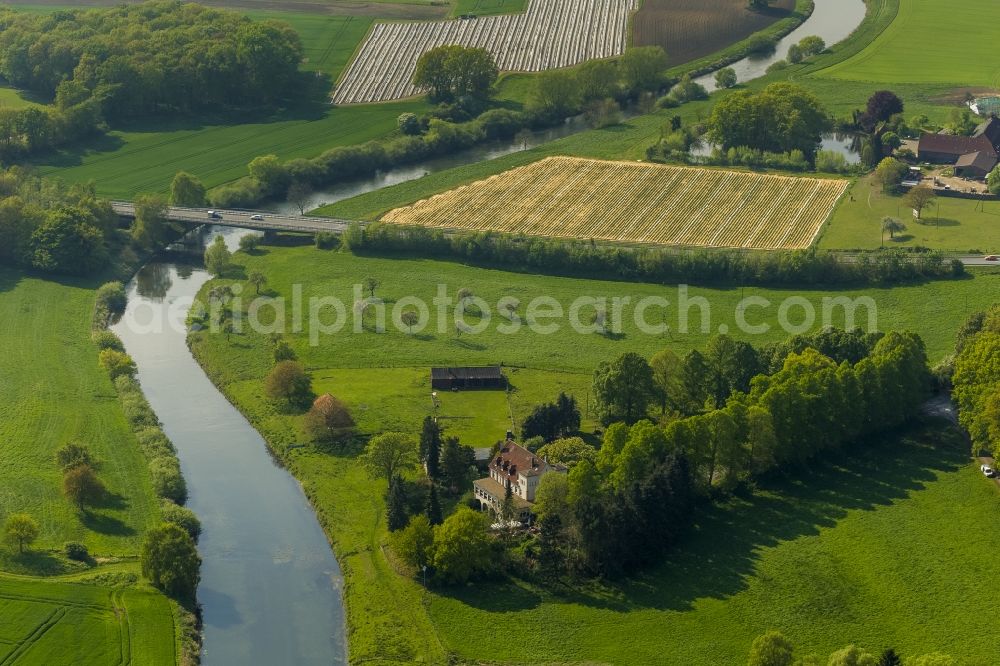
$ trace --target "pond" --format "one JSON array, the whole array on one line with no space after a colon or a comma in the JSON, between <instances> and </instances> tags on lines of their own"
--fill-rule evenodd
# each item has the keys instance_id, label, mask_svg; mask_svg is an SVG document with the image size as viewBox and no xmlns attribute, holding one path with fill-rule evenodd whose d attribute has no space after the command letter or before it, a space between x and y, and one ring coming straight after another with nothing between
<instances>
[{"instance_id":1,"label":"pond","mask_svg":"<svg viewBox=\"0 0 1000 666\"><path fill-rule=\"evenodd\" d=\"M200 518L204 529L198 548L204 563L198 595L204 618L203 666L239 664L346 664L346 646L339 566L298 481L273 461L261 436L212 384L188 350L184 323L193 298L210 277L203 269L162 259L146 265L128 285L128 309L114 329L137 364L139 382L177 450L189 491L189 506ZM232 248L247 231L222 228L204 228L195 232L203 239L222 234Z\"/></svg>"}]
</instances>

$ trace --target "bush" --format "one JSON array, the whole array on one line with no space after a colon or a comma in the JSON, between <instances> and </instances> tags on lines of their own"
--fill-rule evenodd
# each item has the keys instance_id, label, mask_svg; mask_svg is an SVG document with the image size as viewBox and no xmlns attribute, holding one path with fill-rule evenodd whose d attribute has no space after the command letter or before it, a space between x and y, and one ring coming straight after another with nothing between
<instances>
[{"instance_id":1,"label":"bush","mask_svg":"<svg viewBox=\"0 0 1000 666\"><path fill-rule=\"evenodd\" d=\"M241 237L239 241L239 250L245 253L253 253L261 245L263 238L255 234L249 234Z\"/></svg>"},{"instance_id":2,"label":"bush","mask_svg":"<svg viewBox=\"0 0 1000 666\"><path fill-rule=\"evenodd\" d=\"M178 504L183 504L187 498L186 484L182 476L178 460L174 457L162 456L149 461L149 468L154 490L159 497L171 500Z\"/></svg>"},{"instance_id":3,"label":"bush","mask_svg":"<svg viewBox=\"0 0 1000 666\"><path fill-rule=\"evenodd\" d=\"M150 460L161 457L169 457L175 455L175 450L173 445L162 430L158 427L144 427L136 431L136 435L143 453L147 460Z\"/></svg>"},{"instance_id":4,"label":"bush","mask_svg":"<svg viewBox=\"0 0 1000 666\"><path fill-rule=\"evenodd\" d=\"M67 542L64 546L64 552L67 558L76 561L87 562L90 558L88 548L84 544L76 542Z\"/></svg>"},{"instance_id":5,"label":"bush","mask_svg":"<svg viewBox=\"0 0 1000 666\"><path fill-rule=\"evenodd\" d=\"M201 525L200 521L194 512L187 508L165 499L161 504L161 516L164 522L176 525L188 533L193 540L197 541L200 536L201 530Z\"/></svg>"},{"instance_id":6,"label":"bush","mask_svg":"<svg viewBox=\"0 0 1000 666\"><path fill-rule=\"evenodd\" d=\"M315 236L314 241L316 248L323 250L330 250L337 249L340 245L340 240L339 236L330 232L318 232Z\"/></svg>"},{"instance_id":7,"label":"bush","mask_svg":"<svg viewBox=\"0 0 1000 666\"><path fill-rule=\"evenodd\" d=\"M128 354L111 349L106 349L100 352L99 359L100 364L109 375L112 380L122 377L133 377L137 370L136 366L132 358Z\"/></svg>"},{"instance_id":8,"label":"bush","mask_svg":"<svg viewBox=\"0 0 1000 666\"><path fill-rule=\"evenodd\" d=\"M103 310L112 315L120 315L124 310L127 304L127 298L124 285L121 282L115 281L106 283L99 287L96 293L96 306L99 310Z\"/></svg>"},{"instance_id":9,"label":"bush","mask_svg":"<svg viewBox=\"0 0 1000 666\"><path fill-rule=\"evenodd\" d=\"M419 119L414 113L402 113L397 120L397 126L402 133L408 135L417 135L421 133L422 129Z\"/></svg>"},{"instance_id":10,"label":"bush","mask_svg":"<svg viewBox=\"0 0 1000 666\"><path fill-rule=\"evenodd\" d=\"M745 48L747 54L752 54L756 55L763 54L768 54L775 51L776 40L772 37L758 33L753 35L747 39Z\"/></svg>"},{"instance_id":11,"label":"bush","mask_svg":"<svg viewBox=\"0 0 1000 666\"><path fill-rule=\"evenodd\" d=\"M118 336L109 330L98 330L92 336L92 340L97 347L101 351L108 349L124 353L124 345Z\"/></svg>"},{"instance_id":12,"label":"bush","mask_svg":"<svg viewBox=\"0 0 1000 666\"><path fill-rule=\"evenodd\" d=\"M815 160L816 171L828 173L843 173L851 169L845 157L841 152L830 150L821 150L817 152Z\"/></svg>"},{"instance_id":13,"label":"bush","mask_svg":"<svg viewBox=\"0 0 1000 666\"><path fill-rule=\"evenodd\" d=\"M288 360L277 363L265 380L265 393L270 400L292 404L301 404L311 399L312 395L311 380L299 362Z\"/></svg>"}]
</instances>

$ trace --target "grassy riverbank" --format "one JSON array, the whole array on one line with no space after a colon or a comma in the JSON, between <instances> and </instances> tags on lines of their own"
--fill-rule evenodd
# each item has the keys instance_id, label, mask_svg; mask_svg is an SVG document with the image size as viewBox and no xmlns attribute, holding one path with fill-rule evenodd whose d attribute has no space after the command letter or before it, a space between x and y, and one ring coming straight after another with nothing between
<instances>
[{"instance_id":1,"label":"grassy riverbank","mask_svg":"<svg viewBox=\"0 0 1000 666\"><path fill-rule=\"evenodd\" d=\"M0 633L0 661L16 652L26 664L77 663L119 663L108 656L130 648L135 663L172 664L176 662L173 604L152 589L139 585L137 557L143 534L159 522L159 507L144 459L128 425L111 382L98 366L96 349L90 340L95 285L86 281L42 279L0 267L0 336L5 342L0 368L0 521L15 513L28 513L40 524L40 538L22 555L9 546L0 547L0 571L16 573L18 578L0 574L0 601L5 619ZM55 460L55 450L70 441L86 444L99 462L98 473L110 493L105 501L81 514L62 494L62 474ZM65 559L62 546L70 541L83 543L97 563L122 561L118 566L86 565ZM88 585L51 583L46 577L55 575L99 580ZM89 635L87 642L72 637Z\"/></svg>"},{"instance_id":2,"label":"grassy riverbank","mask_svg":"<svg viewBox=\"0 0 1000 666\"><path fill-rule=\"evenodd\" d=\"M738 663L755 635L773 626L783 629L807 652L825 653L854 640L874 651L892 643L910 655L939 648L984 664L989 645L955 633L967 620L987 611L991 600L975 580L955 578L952 557L986 566L997 544L988 525L998 521L996 492L967 461L964 442L951 431L932 426L854 459L832 461L805 471L802 481L768 485L760 495L706 511L688 543L662 567L625 583L557 592L513 581L426 593L415 580L397 572L385 550L384 481L373 482L357 465L354 452L331 454L293 445L302 442L300 417L275 408L263 396L262 381L271 365L268 337L246 332L230 337L197 332L190 337L191 348L211 378L250 419L305 488L344 568L351 659L406 663L441 660L445 654L504 663L523 662L525 652L501 639L512 622L521 627L533 646L532 662L647 662L666 653L692 664ZM630 323L622 340L566 332L552 335L486 333L458 338L453 333L353 332L347 329L310 347L306 333L288 337L304 365L312 372L317 390L344 398L366 434L398 428L414 432L431 407L427 374L429 365L498 362L527 367L509 371L517 390L509 406L501 391L440 396L446 428L471 446L490 446L508 422L507 407L519 418L527 407L565 387L585 403L590 372L598 362L628 350L648 355L667 346L679 352L704 344L704 334L645 338ZM302 284L302 299L329 294L350 302L353 284L369 274L382 280L377 292L390 306L410 294L430 301L441 283L452 293L465 286L492 304L502 295L515 294L525 302L537 295L551 295L564 304L581 295L677 295L661 286L527 275L427 260L360 257L306 247L265 247L256 256L236 255L243 272L263 271L270 296L291 297L293 284ZM880 328L917 330L927 341L932 359L947 354L965 314L990 303L999 276L989 273L964 281L865 291L878 303ZM714 312L731 313L742 290L692 288L690 296L706 296ZM793 294L815 301L830 291L746 289L775 302ZM899 615L897 608L920 608L920 614ZM937 545L962 549L945 557ZM778 332L753 341L785 337ZM712 627L728 626L722 638ZM931 630L916 631L918 620Z\"/></svg>"}]
</instances>

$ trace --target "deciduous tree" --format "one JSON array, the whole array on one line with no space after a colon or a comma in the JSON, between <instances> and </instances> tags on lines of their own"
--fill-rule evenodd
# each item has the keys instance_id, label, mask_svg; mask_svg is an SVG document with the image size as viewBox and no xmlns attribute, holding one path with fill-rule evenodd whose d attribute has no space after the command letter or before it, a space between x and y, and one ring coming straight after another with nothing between
<instances>
[{"instance_id":1,"label":"deciduous tree","mask_svg":"<svg viewBox=\"0 0 1000 666\"><path fill-rule=\"evenodd\" d=\"M390 479L416 467L417 463L417 451L416 444L411 437L405 434L396 432L389 432L375 436L369 441L360 457L359 461L372 477Z\"/></svg>"},{"instance_id":2,"label":"deciduous tree","mask_svg":"<svg viewBox=\"0 0 1000 666\"><path fill-rule=\"evenodd\" d=\"M193 539L185 530L174 524L166 523L149 531L144 541L140 556L142 574L156 587L172 597L188 602L193 601L200 577L201 558L198 553Z\"/></svg>"},{"instance_id":3,"label":"deciduous tree","mask_svg":"<svg viewBox=\"0 0 1000 666\"><path fill-rule=\"evenodd\" d=\"M30 515L22 513L18 513L9 515L5 523L4 532L6 540L10 543L16 545L20 554L25 553L25 548L34 542L38 538L40 531L38 524Z\"/></svg>"}]
</instances>

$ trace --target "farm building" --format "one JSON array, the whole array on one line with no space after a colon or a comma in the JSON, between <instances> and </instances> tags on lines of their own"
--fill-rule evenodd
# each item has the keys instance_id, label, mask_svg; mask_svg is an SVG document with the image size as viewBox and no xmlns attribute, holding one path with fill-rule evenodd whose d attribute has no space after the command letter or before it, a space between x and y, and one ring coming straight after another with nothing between
<instances>
[{"instance_id":1,"label":"farm building","mask_svg":"<svg viewBox=\"0 0 1000 666\"><path fill-rule=\"evenodd\" d=\"M918 157L921 161L945 164L954 164L956 168L956 175L979 179L984 178L997 164L1000 151L1000 120L995 116L980 125L972 136L961 136L941 134L923 134L919 140Z\"/></svg>"},{"instance_id":2,"label":"farm building","mask_svg":"<svg viewBox=\"0 0 1000 666\"><path fill-rule=\"evenodd\" d=\"M484 367L445 367L431 368L431 380L432 388L436 390L491 389L506 389L506 379L501 370L500 366L486 366Z\"/></svg>"},{"instance_id":3,"label":"farm building","mask_svg":"<svg viewBox=\"0 0 1000 666\"><path fill-rule=\"evenodd\" d=\"M551 464L514 442L508 432L508 437L490 463L488 470L489 476L474 481L474 493L480 509L484 511L500 512L508 487L510 488L516 514L519 520L527 523L541 478L548 473L567 473L565 466Z\"/></svg>"}]
</instances>

